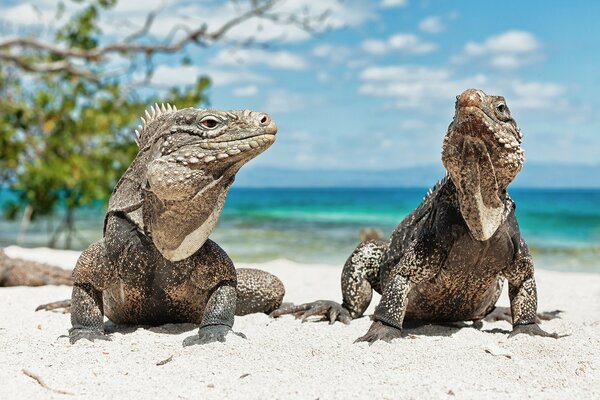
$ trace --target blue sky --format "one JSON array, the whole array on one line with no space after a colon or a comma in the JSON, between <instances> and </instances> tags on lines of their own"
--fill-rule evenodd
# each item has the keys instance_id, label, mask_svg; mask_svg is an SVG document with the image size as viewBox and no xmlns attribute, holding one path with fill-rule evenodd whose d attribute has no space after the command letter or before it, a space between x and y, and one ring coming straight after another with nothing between
<instances>
[{"instance_id":1,"label":"blue sky","mask_svg":"<svg viewBox=\"0 0 600 400\"><path fill-rule=\"evenodd\" d=\"M156 87L194 82L198 74L207 74L215 80L210 92L211 105L217 108L249 108L269 112L279 124L279 139L270 150L255 161L253 165L293 168L384 169L439 163L442 138L453 114L454 96L469 87L477 87L491 94L504 95L525 136L526 162L586 164L600 164L600 68L599 29L600 2L524 1L505 0L501 2L425 0L334 1L289 0L280 6L281 11L296 12L308 5L316 14L330 9L327 31L313 37L294 27L280 27L267 22L249 22L231 32L226 42L207 49L187 48L194 65L183 67L166 58L158 59L154 83ZM158 38L182 21L192 25L206 20L211 28L234 13L231 3L219 1L125 1L103 21L104 30L113 37L121 36L142 23L146 10L162 6L152 33ZM0 2L0 17L10 21L8 32L21 24L41 26L52 23L47 10L51 10L53 1L34 1L37 11L33 14L28 2ZM237 48L235 41L250 34L271 45L267 48Z\"/></svg>"}]
</instances>

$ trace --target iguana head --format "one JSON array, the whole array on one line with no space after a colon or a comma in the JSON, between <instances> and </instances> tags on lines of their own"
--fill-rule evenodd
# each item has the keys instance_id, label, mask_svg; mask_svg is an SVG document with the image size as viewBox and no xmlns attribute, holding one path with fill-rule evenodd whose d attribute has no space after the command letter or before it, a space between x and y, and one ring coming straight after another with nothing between
<instances>
[{"instance_id":1,"label":"iguana head","mask_svg":"<svg viewBox=\"0 0 600 400\"><path fill-rule=\"evenodd\" d=\"M225 111L212 109L200 109L188 108L180 110L169 106L160 108L156 106L151 109L136 132L140 149L138 155L122 179L133 180L134 188L124 188L125 192L139 191L140 207L128 214L147 233L163 256L170 260L175 261L189 257L203 245L216 224L230 186L236 173L244 164L264 151L275 141L276 125L267 114L246 110ZM118 195L120 183L114 191L113 197ZM115 200L113 204L124 202Z\"/></svg>"},{"instance_id":2,"label":"iguana head","mask_svg":"<svg viewBox=\"0 0 600 400\"><path fill-rule=\"evenodd\" d=\"M502 96L488 96L482 90L468 89L457 97L454 118L448 129L443 145L442 160L445 167L457 188L461 212L474 238L478 240L487 240L493 235L503 221L505 214L505 203L506 189L521 169L524 159L524 153L520 146L522 139L522 133L512 118L505 100Z\"/></svg>"}]
</instances>

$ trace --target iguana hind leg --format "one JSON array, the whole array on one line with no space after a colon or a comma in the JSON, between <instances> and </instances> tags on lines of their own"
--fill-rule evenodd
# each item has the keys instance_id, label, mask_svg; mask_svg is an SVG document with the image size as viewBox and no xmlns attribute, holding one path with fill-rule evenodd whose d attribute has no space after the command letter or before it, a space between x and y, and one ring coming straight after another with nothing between
<instances>
[{"instance_id":1,"label":"iguana hind leg","mask_svg":"<svg viewBox=\"0 0 600 400\"><path fill-rule=\"evenodd\" d=\"M71 302L71 319L72 327L69 331L69 337L72 344L83 338L92 341L96 339L109 340L104 334L104 312L102 292L113 278L114 273L105 251L104 240L100 240L89 246L81 255L73 272L74 283Z\"/></svg>"},{"instance_id":2,"label":"iguana hind leg","mask_svg":"<svg viewBox=\"0 0 600 400\"><path fill-rule=\"evenodd\" d=\"M372 240L360 244L345 263L342 273L341 282L343 298L342 304L331 301L323 300L297 305L289 304L274 311L270 316L277 317L287 314L292 314L304 321L308 318L314 316L319 316L333 324L336 320L347 324L354 318L360 317L370 304L373 290L380 292L379 273L381 262L387 247L387 243L379 240Z\"/></svg>"},{"instance_id":3,"label":"iguana hind leg","mask_svg":"<svg viewBox=\"0 0 600 400\"><path fill-rule=\"evenodd\" d=\"M237 279L237 298L235 315L241 316L253 313L269 313L281 306L285 292L284 284L274 275L264 271L256 269L244 268L236 269Z\"/></svg>"}]
</instances>

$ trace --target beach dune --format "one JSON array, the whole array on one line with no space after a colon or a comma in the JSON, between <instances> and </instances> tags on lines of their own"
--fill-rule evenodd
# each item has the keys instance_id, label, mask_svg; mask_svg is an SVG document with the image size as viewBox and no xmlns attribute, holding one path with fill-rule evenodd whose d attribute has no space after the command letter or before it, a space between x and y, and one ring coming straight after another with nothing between
<instances>
[{"instance_id":1,"label":"beach dune","mask_svg":"<svg viewBox=\"0 0 600 400\"><path fill-rule=\"evenodd\" d=\"M233 330L245 333L247 340L231 335L226 342L182 348L182 340L196 332L197 327L188 324L125 328L107 324L112 340L92 343L83 340L72 346L64 336L70 326L70 315L57 312L33 312L37 305L70 297L71 288L63 286L0 288L0 397L4 399L21 398L122 398L222 398L245 399L278 398L346 399L361 398L462 398L545 398L600 398L600 274L552 272L537 268L539 310L563 310L562 318L544 322L542 328L568 336L558 339L523 336L508 339L510 323L485 321L481 330L468 326L462 328L434 325L406 329L404 338L390 343L378 342L370 346L365 343L353 344L353 340L365 333L371 322L366 316L349 324L303 323L288 316L276 320L260 314L237 317ZM259 267L280 276L286 287L286 301L303 302L319 299L341 300L339 278L342 266L296 264L285 259L256 265L240 263L237 267ZM25 249L12 246L5 249L8 256L35 260L72 268L79 253L42 249ZM509 305L505 292L498 305ZM374 299L368 315L378 300Z\"/></svg>"}]
</instances>

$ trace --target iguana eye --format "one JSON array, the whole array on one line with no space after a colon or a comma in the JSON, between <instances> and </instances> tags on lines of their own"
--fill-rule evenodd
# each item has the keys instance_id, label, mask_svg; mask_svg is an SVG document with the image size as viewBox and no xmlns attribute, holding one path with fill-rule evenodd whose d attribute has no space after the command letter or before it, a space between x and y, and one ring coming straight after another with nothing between
<instances>
[{"instance_id":1,"label":"iguana eye","mask_svg":"<svg viewBox=\"0 0 600 400\"><path fill-rule=\"evenodd\" d=\"M201 125L206 128L210 129L215 128L218 124L219 126L220 121L216 119L217 118L210 116L206 116L208 117L204 117L200 122Z\"/></svg>"}]
</instances>

